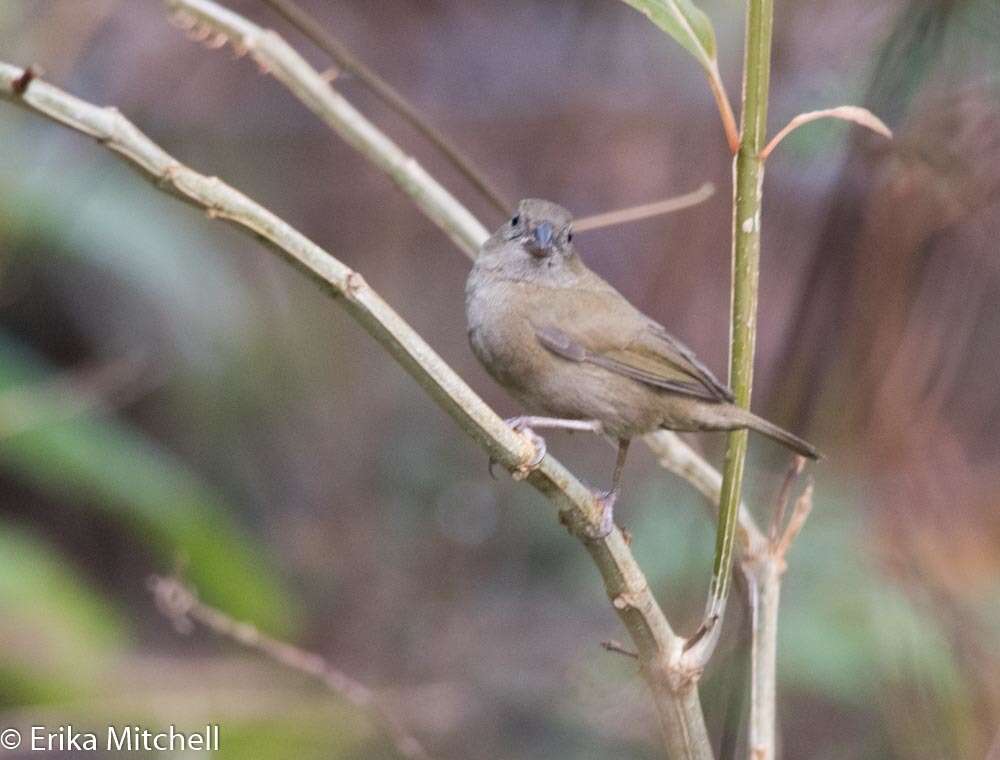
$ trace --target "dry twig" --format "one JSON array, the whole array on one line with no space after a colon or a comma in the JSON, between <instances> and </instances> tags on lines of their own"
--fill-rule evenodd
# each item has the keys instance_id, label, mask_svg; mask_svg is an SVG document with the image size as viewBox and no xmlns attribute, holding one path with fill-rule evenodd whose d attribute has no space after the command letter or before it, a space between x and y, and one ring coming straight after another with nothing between
<instances>
[{"instance_id":1,"label":"dry twig","mask_svg":"<svg viewBox=\"0 0 1000 760\"><path fill-rule=\"evenodd\" d=\"M637 653L629 649L616 640L606 640L601 642L601 645L606 651L622 655L634 659L638 659Z\"/></svg>"},{"instance_id":2,"label":"dry twig","mask_svg":"<svg viewBox=\"0 0 1000 760\"><path fill-rule=\"evenodd\" d=\"M280 665L318 680L330 690L354 705L371 713L383 724L400 754L405 757L420 760L429 760L429 756L419 741L408 731L400 720L386 707L372 690L331 665L322 657L266 635L251 624L235 620L219 610L200 601L194 591L175 578L154 575L149 578L148 585L159 611L168 618L179 633L190 634L196 622L216 634L262 654Z\"/></svg>"}]
</instances>

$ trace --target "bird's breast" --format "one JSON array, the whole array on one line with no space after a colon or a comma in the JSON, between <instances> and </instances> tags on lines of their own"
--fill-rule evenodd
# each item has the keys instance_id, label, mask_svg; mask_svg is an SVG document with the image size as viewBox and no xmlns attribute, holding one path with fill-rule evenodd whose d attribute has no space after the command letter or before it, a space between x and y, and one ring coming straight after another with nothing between
<instances>
[{"instance_id":1,"label":"bird's breast","mask_svg":"<svg viewBox=\"0 0 1000 760\"><path fill-rule=\"evenodd\" d=\"M518 396L523 396L533 385L539 372L544 372L544 366L551 361L537 340L531 318L533 310L530 291L521 283L496 279L474 279L474 271L467 289L466 306L469 340L474 353L487 370L496 380Z\"/></svg>"}]
</instances>

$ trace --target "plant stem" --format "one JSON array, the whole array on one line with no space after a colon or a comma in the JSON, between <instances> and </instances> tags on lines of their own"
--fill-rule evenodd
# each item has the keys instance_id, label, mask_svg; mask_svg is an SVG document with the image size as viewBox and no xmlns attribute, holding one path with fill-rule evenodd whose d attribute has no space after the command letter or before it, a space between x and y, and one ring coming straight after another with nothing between
<instances>
[{"instance_id":1,"label":"plant stem","mask_svg":"<svg viewBox=\"0 0 1000 760\"><path fill-rule=\"evenodd\" d=\"M730 381L738 406L750 408L757 315L762 195L764 164L760 156L766 136L773 11L773 0L749 0L747 14L741 140L735 161L734 178ZM725 460L713 576L707 615L711 619L722 615L729 590L733 548L748 439L747 430L729 433Z\"/></svg>"},{"instance_id":2,"label":"plant stem","mask_svg":"<svg viewBox=\"0 0 1000 760\"><path fill-rule=\"evenodd\" d=\"M756 548L744 557L741 570L748 582L752 621L751 660L751 700L748 735L750 760L774 760L776 752L776 676L777 634L782 576L786 569L788 552L812 510L813 488L811 482L796 501L790 518L785 526L781 525L790 490L804 463L800 458L790 470L780 494L770 535L765 544Z\"/></svg>"},{"instance_id":3,"label":"plant stem","mask_svg":"<svg viewBox=\"0 0 1000 760\"><path fill-rule=\"evenodd\" d=\"M777 632L781 577L784 562L771 555L762 560L749 563L743 568L749 584L752 620L751 665L751 705L749 725L749 755L752 760L773 760L775 755L776 667Z\"/></svg>"},{"instance_id":4,"label":"plant stem","mask_svg":"<svg viewBox=\"0 0 1000 760\"><path fill-rule=\"evenodd\" d=\"M740 138L736 128L733 112L719 70L717 62L714 62L711 69L707 73L711 91L718 107L728 146L734 154L738 151L740 144Z\"/></svg>"}]
</instances>

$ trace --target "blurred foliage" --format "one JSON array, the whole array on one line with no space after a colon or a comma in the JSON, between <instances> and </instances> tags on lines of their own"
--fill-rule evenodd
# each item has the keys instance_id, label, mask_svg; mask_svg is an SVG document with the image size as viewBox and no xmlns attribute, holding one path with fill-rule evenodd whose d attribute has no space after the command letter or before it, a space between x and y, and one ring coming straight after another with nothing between
<instances>
[{"instance_id":1,"label":"blurred foliage","mask_svg":"<svg viewBox=\"0 0 1000 760\"><path fill-rule=\"evenodd\" d=\"M75 697L87 692L99 673L124 654L130 644L127 620L101 593L84 582L59 553L41 539L22 529L4 523L0 530L0 608L4 613L0 620L0 639L5 645L5 655L0 663L3 684L0 699L9 704L33 704Z\"/></svg>"},{"instance_id":2,"label":"blurred foliage","mask_svg":"<svg viewBox=\"0 0 1000 760\"><path fill-rule=\"evenodd\" d=\"M292 622L287 594L260 562L260 554L243 530L236 525L223 498L198 480L178 459L127 426L90 418L85 414L68 420L63 409L68 399L46 398L40 387L48 375L38 359L0 334L0 393L21 392L21 427L0 442L0 463L56 499L81 501L132 526L149 546L158 552L167 568L179 561L185 573L209 601L270 630L288 633Z\"/></svg>"}]
</instances>

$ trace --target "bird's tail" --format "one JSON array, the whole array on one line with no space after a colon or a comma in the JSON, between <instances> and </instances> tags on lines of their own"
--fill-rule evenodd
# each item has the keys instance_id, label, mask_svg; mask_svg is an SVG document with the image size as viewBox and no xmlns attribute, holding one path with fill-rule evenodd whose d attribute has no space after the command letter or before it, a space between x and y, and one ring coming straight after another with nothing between
<instances>
[{"instance_id":1,"label":"bird's tail","mask_svg":"<svg viewBox=\"0 0 1000 760\"><path fill-rule=\"evenodd\" d=\"M760 417L745 410L745 416L744 420L747 427L760 433L791 449L802 456L815 460L821 458L820 452L811 444L799 437Z\"/></svg>"}]
</instances>

